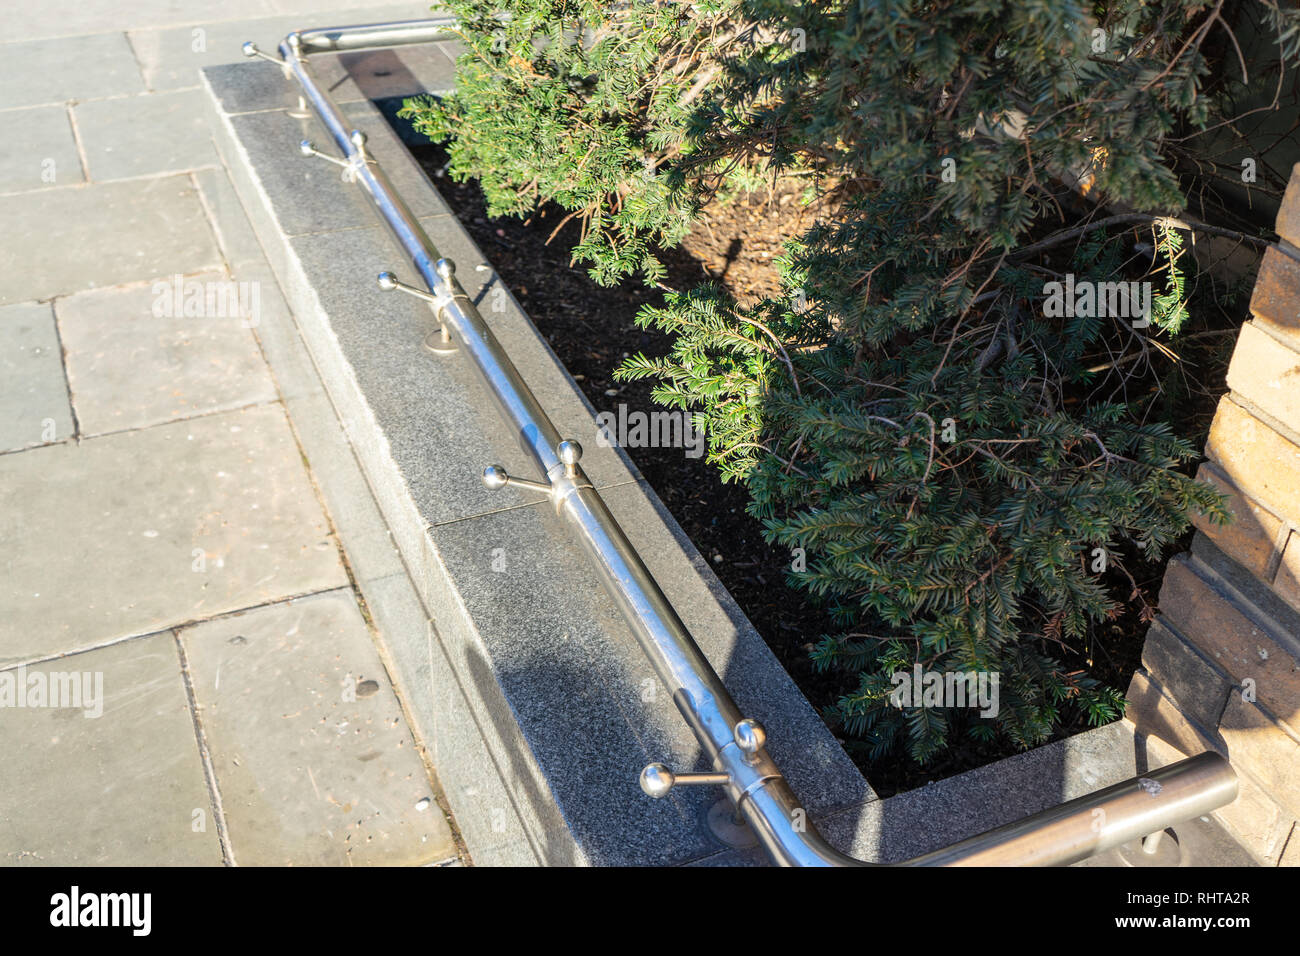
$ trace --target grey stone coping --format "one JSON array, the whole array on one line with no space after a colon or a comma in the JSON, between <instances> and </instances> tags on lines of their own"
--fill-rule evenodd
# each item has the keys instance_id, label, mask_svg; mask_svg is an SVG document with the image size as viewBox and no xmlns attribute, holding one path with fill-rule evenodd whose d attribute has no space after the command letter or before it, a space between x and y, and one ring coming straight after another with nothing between
<instances>
[{"instance_id":1,"label":"grey stone coping","mask_svg":"<svg viewBox=\"0 0 1300 956\"><path fill-rule=\"evenodd\" d=\"M710 788L683 788L661 802L643 797L636 780L642 765L658 759L681 771L700 768L702 753L561 519L525 490L486 491L478 478L485 463L531 477L531 466L462 358L429 356L418 346L434 322L420 301L376 288L374 275L387 268L416 283L357 186L341 181L335 166L301 157L295 145L302 137L324 137L319 123L289 116L297 93L271 64L252 62L203 69L217 147L240 202L222 198L217 230L238 251L261 245L297 330L276 329L268 357L281 383L289 366L307 404L319 387L346 438L303 442L336 455L348 443L377 508L358 539L367 555L395 548L403 569L358 576L413 723L431 755L470 853L477 863L746 865L763 862L759 851L730 851L706 830L704 815L718 794ZM561 433L584 442L587 472L744 712L766 723L772 754L831 843L866 860L894 861L925 852L1131 776L1144 758L1117 724L881 802L622 449L598 447L591 405L372 104L354 99L345 107L443 255L456 259L461 280ZM239 231L237 205L247 213L257 242ZM339 523L350 554L353 549L346 514ZM392 537L377 547L380 521Z\"/></svg>"}]
</instances>

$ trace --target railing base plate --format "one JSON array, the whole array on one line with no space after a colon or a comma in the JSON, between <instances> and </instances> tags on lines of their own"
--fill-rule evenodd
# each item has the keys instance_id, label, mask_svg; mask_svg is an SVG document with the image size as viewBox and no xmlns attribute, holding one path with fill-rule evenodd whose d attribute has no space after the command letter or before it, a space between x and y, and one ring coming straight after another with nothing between
<instances>
[{"instance_id":1,"label":"railing base plate","mask_svg":"<svg viewBox=\"0 0 1300 956\"><path fill-rule=\"evenodd\" d=\"M424 350L432 354L441 355L455 353L458 349L455 342L443 328L438 328L429 333L424 339L422 345Z\"/></svg>"},{"instance_id":2,"label":"railing base plate","mask_svg":"<svg viewBox=\"0 0 1300 956\"><path fill-rule=\"evenodd\" d=\"M757 846L758 840L751 827L743 819L738 821L736 811L730 799L723 797L711 805L707 813L706 820L710 832L726 846L737 849L744 849Z\"/></svg>"}]
</instances>

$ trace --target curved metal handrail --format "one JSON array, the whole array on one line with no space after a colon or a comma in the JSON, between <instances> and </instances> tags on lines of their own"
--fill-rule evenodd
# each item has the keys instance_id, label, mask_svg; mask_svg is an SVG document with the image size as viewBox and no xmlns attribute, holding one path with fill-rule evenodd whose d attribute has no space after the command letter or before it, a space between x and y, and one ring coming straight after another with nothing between
<instances>
[{"instance_id":1,"label":"curved metal handrail","mask_svg":"<svg viewBox=\"0 0 1300 956\"><path fill-rule=\"evenodd\" d=\"M456 278L454 263L443 258L366 147L365 134L349 128L337 105L316 82L307 64L307 55L454 39L455 17L340 27L293 32L280 44L278 60L246 42L243 52L275 62L298 85L345 158L329 157L304 140L302 150L345 167L364 189L429 291L405 285L386 272L379 275L380 288L402 290L429 301L443 328L427 345L434 351L461 351L480 374L486 389L547 480L535 481L511 476L498 466L486 468L483 481L492 489L512 485L545 493L574 532L653 667L715 768L712 773L676 774L655 763L642 771L641 786L650 797L663 797L676 785L720 785L776 864L790 866L872 866L833 849L818 832L766 748L766 733L756 720L745 718L580 466L581 446L564 440ZM1208 752L905 863L922 866L985 865L1048 865L1069 863L1206 813L1236 798L1236 775L1223 757Z\"/></svg>"}]
</instances>

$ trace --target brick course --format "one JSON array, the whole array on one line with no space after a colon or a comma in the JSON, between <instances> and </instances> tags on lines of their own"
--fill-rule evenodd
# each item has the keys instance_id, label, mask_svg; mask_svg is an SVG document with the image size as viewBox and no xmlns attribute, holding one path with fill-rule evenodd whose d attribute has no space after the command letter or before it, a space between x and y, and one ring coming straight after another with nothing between
<instances>
[{"instance_id":1,"label":"brick course","mask_svg":"<svg viewBox=\"0 0 1300 956\"><path fill-rule=\"evenodd\" d=\"M1228 388L1257 408L1282 422L1300 422L1300 353L1252 321L1243 326L1232 358L1227 377Z\"/></svg>"},{"instance_id":2,"label":"brick course","mask_svg":"<svg viewBox=\"0 0 1300 956\"><path fill-rule=\"evenodd\" d=\"M1244 846L1264 863L1275 865L1295 865L1300 862L1285 852L1290 843L1296 843L1292 835L1295 829L1295 820L1273 801L1262 787L1238 766L1239 795L1237 800L1218 811L1219 818Z\"/></svg>"},{"instance_id":3,"label":"brick course","mask_svg":"<svg viewBox=\"0 0 1300 956\"><path fill-rule=\"evenodd\" d=\"M1300 726L1300 665L1240 603L1225 595L1196 570L1194 563L1178 558L1169 564L1160 598L1163 611L1161 621L1199 651L1237 685L1250 680L1266 706ZM1201 685L1203 695L1218 687L1206 678Z\"/></svg>"},{"instance_id":4,"label":"brick course","mask_svg":"<svg viewBox=\"0 0 1300 956\"><path fill-rule=\"evenodd\" d=\"M1297 164L1282 204L1276 230L1288 246L1269 248L1263 260L1250 306L1254 319L1243 325L1226 378L1229 389L1216 411L1199 477L1224 494L1234 522L1224 527L1198 517L1195 555L1180 555L1169 563L1160 596L1160 615L1148 636L1142 666L1130 686L1127 718L1154 755L1175 751L1189 755L1213 748L1227 755L1239 775L1239 797L1215 815L1263 865L1300 866L1300 625L1290 615L1300 609L1300 417L1300 168Z\"/></svg>"},{"instance_id":5,"label":"brick course","mask_svg":"<svg viewBox=\"0 0 1300 956\"><path fill-rule=\"evenodd\" d=\"M1232 555L1248 570L1266 582L1270 579L1279 536L1284 526L1282 520L1261 505L1245 496L1214 464L1207 462L1200 467L1196 478L1211 485L1228 498L1227 506L1233 520L1227 524L1218 524L1197 513L1192 519L1197 528L1223 550Z\"/></svg>"},{"instance_id":6,"label":"brick course","mask_svg":"<svg viewBox=\"0 0 1300 956\"><path fill-rule=\"evenodd\" d=\"M1219 731L1230 759L1234 765L1249 772L1281 807L1295 816L1300 816L1300 745L1285 724L1253 703L1244 700L1242 694L1234 692L1230 696L1221 721Z\"/></svg>"},{"instance_id":7,"label":"brick course","mask_svg":"<svg viewBox=\"0 0 1300 956\"><path fill-rule=\"evenodd\" d=\"M1292 607L1300 612L1300 533L1293 531L1288 536L1274 583L1274 591Z\"/></svg>"},{"instance_id":8,"label":"brick course","mask_svg":"<svg viewBox=\"0 0 1300 956\"><path fill-rule=\"evenodd\" d=\"M1300 448L1227 396L1220 403L1211 427L1207 453L1227 479L1247 495L1281 517L1292 522L1300 522ZM1300 380L1294 386L1300 389Z\"/></svg>"},{"instance_id":9,"label":"brick course","mask_svg":"<svg viewBox=\"0 0 1300 956\"><path fill-rule=\"evenodd\" d=\"M1297 164L1293 169L1279 212L1276 225L1276 230L1281 238L1295 246L1300 246L1300 164Z\"/></svg>"},{"instance_id":10,"label":"brick course","mask_svg":"<svg viewBox=\"0 0 1300 956\"><path fill-rule=\"evenodd\" d=\"M1279 335L1300 343L1300 261L1285 252L1269 247L1261 263L1250 306L1256 321Z\"/></svg>"}]
</instances>

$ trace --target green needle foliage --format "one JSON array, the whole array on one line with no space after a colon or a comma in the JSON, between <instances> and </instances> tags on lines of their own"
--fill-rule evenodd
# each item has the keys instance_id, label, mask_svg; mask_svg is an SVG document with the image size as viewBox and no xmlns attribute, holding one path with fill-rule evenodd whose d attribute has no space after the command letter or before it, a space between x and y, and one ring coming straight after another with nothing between
<instances>
[{"instance_id":1,"label":"green needle foliage","mask_svg":"<svg viewBox=\"0 0 1300 956\"><path fill-rule=\"evenodd\" d=\"M619 375L654 379L659 402L691 411L724 478L744 482L770 541L807 556L790 578L828 606L840 629L816 643L816 664L857 673L856 685L827 714L881 754L901 744L925 762L962 734L982 743L1001 738L1026 747L1042 741L1072 712L1100 724L1123 713L1123 697L1060 659L1139 594L1122 562L1127 554L1157 559L1199 513L1227 521L1221 496L1185 474L1197 450L1132 395L1123 357L1181 329L1188 316L1181 212L1186 202L1166 145L1222 121L1219 102L1207 90L1230 32L1247 4L1152 0L1083 3L1076 0L721 0L708 4L451 0L465 39L455 97L409 103L406 112L434 139L451 139L452 175L480 178L492 212L524 214L552 200L585 222L576 255L599 281L663 274L653 252L682 238L701 204L733 185L800 176L826 212L778 262L787 294L746 306L715 286L675 291L637 321L673 334L669 355L630 358ZM1000 673L1001 710L988 719L938 708L890 706L891 676L919 662L930 670ZM1046 283L1153 282L1149 328L1124 316L1046 310ZM1252 14L1278 36L1282 62L1296 58L1300 18L1275 4L1251 2ZM1145 261L1136 265L1131 223L1147 214ZM1127 230L1095 227L1118 209L1128 217Z\"/></svg>"},{"instance_id":2,"label":"green needle foliage","mask_svg":"<svg viewBox=\"0 0 1300 956\"><path fill-rule=\"evenodd\" d=\"M687 121L712 74L701 74L697 47L708 44L714 18L707 2L686 14L675 4L628 5L589 0L539 0L498 4L458 0L447 5L458 18L465 49L458 62L457 93L441 101L428 97L410 102L403 112L419 130L438 142L451 138L451 174L461 179L479 177L490 215L527 213L541 201L551 201L583 218L583 239L574 252L575 259L591 263L594 278L607 284L634 272L657 279L664 271L652 252L654 244L674 245L687 233L698 206L698 189L669 167L686 148Z\"/></svg>"}]
</instances>

